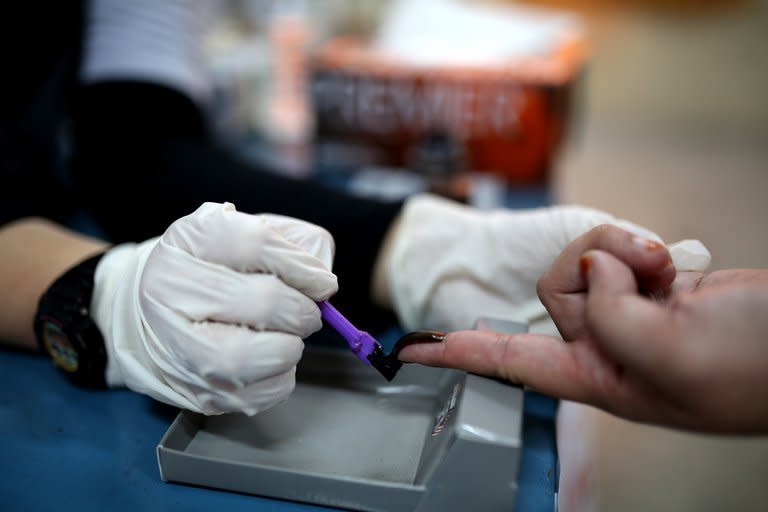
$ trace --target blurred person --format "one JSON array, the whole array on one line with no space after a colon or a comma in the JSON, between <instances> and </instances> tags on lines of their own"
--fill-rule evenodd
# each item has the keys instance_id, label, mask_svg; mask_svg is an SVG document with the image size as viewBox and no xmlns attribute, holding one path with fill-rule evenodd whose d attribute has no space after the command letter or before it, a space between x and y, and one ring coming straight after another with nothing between
<instances>
[{"instance_id":1,"label":"blurred person","mask_svg":"<svg viewBox=\"0 0 768 512\"><path fill-rule=\"evenodd\" d=\"M342 268L346 286L336 301L352 319L388 325L394 317L358 297L367 295L377 245L402 204L363 200L311 181L299 181L239 160L218 144L207 121L211 90L202 57L202 38L213 3L197 1L123 2L95 0L91 2L71 2L48 6L43 17L33 5L19 3L9 7L4 20L18 29L12 33L45 34L30 51L20 51L11 41L0 49L13 76L0 100L0 177L3 183L0 223L26 216L41 216L115 243L140 241L161 234L173 222L208 201L231 202L249 213L272 212L306 220L332 231L339 245L337 267Z\"/></svg>"},{"instance_id":2,"label":"blurred person","mask_svg":"<svg viewBox=\"0 0 768 512\"><path fill-rule=\"evenodd\" d=\"M306 302L335 293L335 285L318 294L271 267L249 267L228 257L256 258L272 238L302 248L297 232L316 233L309 238L336 245L334 269L340 283L334 302L349 318L372 331L400 322L405 328L469 329L478 316L514 312L525 322L546 313L535 294L535 282L568 243L597 224L616 223L657 239L653 233L596 210L580 207L555 207L526 211L482 212L427 195L417 195L400 204L358 198L310 181L299 181L241 162L216 144L205 121L206 80L199 61L202 2L121 2L98 0L88 4L57 4L41 18L31 5L14 5L7 19L49 35L31 55L18 52L10 44L2 47L15 74L9 93L1 98L0 147L3 199L0 215L4 256L0 279L5 289L19 291L5 295L0 332L5 343L34 348L33 318L69 270L85 265L80 281L93 288L81 304L105 342L104 360L95 366L99 384L127 386L175 405L211 413L235 410L254 412L273 400L221 398L221 389L238 389L264 374L232 365L252 342L236 333L230 347L217 346L214 335L201 333L198 324L210 311L223 312L229 303L253 304L248 294L263 294L262 307L226 320L260 332L277 332L269 322L287 296L307 306L282 318L290 327L292 352L266 373L283 375L283 387L269 396L286 397L301 340L319 327L316 307ZM201 205L230 203L270 226L263 214L278 215L280 227L255 236L248 220L238 224L223 238L215 223L201 223ZM265 284L227 289L219 279L190 282L187 265L203 268L203 275L267 273L278 277ZM332 264L326 250L322 259L307 248L269 260L276 264L313 258L316 275L327 276ZM150 300L142 287L144 273L161 275L153 289L174 303L193 304L190 311ZM192 340L214 367L195 364L195 356L177 350L186 338ZM185 252L186 264L171 265L148 255ZM282 351L279 335L260 336L268 350ZM126 360L119 379L103 371ZM100 236L101 241L62 229L65 225ZM108 249L103 259L80 263L87 255ZM685 267L685 245L671 248ZM140 345L117 342L126 336ZM238 377L240 371L251 372L248 379ZM216 253L211 262L200 254ZM187 245L194 233L197 246ZM107 276L110 287L98 285Z\"/></svg>"},{"instance_id":3,"label":"blurred person","mask_svg":"<svg viewBox=\"0 0 768 512\"><path fill-rule=\"evenodd\" d=\"M83 3L48 4L45 17L32 4L16 3L7 8L5 35L20 33L38 39L37 44L20 47L17 41L7 41L0 49L13 79L6 78L0 102L0 253L5 254L0 265L0 281L7 292L0 312L0 341L34 349L36 342L32 326L39 299L68 268L117 244L147 241L101 257L98 266L143 247L145 256L153 251L151 239L207 201L232 201L245 213L276 212L314 222L332 232L337 249L334 270L341 288L334 301L354 321L371 328L392 325L391 309L406 328L469 329L477 317L489 313L534 322L547 314L536 295L536 282L570 241L597 225L608 222L628 227L607 213L583 208L550 208L531 211L503 211L486 214L426 196L395 204L359 199L312 183L294 181L241 162L216 145L206 123L206 99L172 81L124 72L87 79L82 75ZM216 345L208 354L218 367L183 370L186 381L173 381L174 366L144 373L151 379L162 379L164 399L181 407L205 410L262 410L290 390L290 379L260 391L261 378L251 369L226 366L239 346L237 342L226 350ZM299 339L315 327L312 312L286 344L246 345L248 353L284 358L269 371L279 375L290 375ZM148 325L162 348L185 336L175 317L156 316L164 330ZM103 268L100 274L136 282L138 266L123 265L124 273ZM675 245L670 248L678 270L703 270L702 264L685 264ZM39 216L104 237L97 241L39 218ZM179 289L179 278L166 298L194 297L190 289ZM126 310L109 308L122 325L136 320ZM151 13L182 4L165 2L144 7ZM206 303L211 311L222 307L217 301L234 299L221 296ZM253 394L225 396L240 385ZM143 367L160 367L170 351ZM203 349L215 339L199 335L196 340ZM104 331L105 345L117 347L110 338L115 328ZM94 311L113 301L93 298ZM140 36L139 41L158 53L150 38ZM168 275L185 274L187 267L172 267ZM130 347L120 346L121 356L130 357ZM136 391L150 394L149 381ZM175 33L167 24L157 34ZM270 326L250 328L268 334ZM245 323L258 324L255 312ZM92 285L99 287L96 266ZM218 263L216 269L236 270ZM127 384L113 379L112 386ZM160 17L166 23L178 18ZM124 293L120 304L132 296ZM203 261L190 253L189 260Z\"/></svg>"},{"instance_id":4,"label":"blurred person","mask_svg":"<svg viewBox=\"0 0 768 512\"><path fill-rule=\"evenodd\" d=\"M208 203L174 222L160 238L114 245L77 233L40 217L23 217L0 226L0 286L9 291L0 308L0 340L26 349L43 348L76 384L92 387L125 386L175 406L209 414L240 412L253 414L285 399L293 389L295 368L303 349L302 340L322 327L316 302L333 297L338 289L337 278L331 271L335 241L326 230L303 221L281 215L240 213L231 203ZM542 265L558 256L560 242L573 238L590 221L612 220L608 215L577 207L557 207L528 211L478 212L457 203L427 196L410 200L387 235L369 293L386 298L380 302L396 309L403 325L458 326L490 311L515 311L519 316L537 311L534 287L527 285L544 271ZM697 264L679 243L674 246L680 268ZM482 280L486 277L508 288L504 294ZM421 233L441 226L448 227L437 237ZM485 239L490 247L465 245ZM417 293L419 278L428 292ZM370 295L358 299L371 302Z\"/></svg>"}]
</instances>

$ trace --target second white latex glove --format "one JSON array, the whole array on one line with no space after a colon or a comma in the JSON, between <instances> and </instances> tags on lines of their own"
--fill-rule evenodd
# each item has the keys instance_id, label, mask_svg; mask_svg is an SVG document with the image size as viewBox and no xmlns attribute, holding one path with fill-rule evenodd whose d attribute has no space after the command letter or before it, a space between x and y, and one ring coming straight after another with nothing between
<instances>
[{"instance_id":1,"label":"second white latex glove","mask_svg":"<svg viewBox=\"0 0 768 512\"><path fill-rule=\"evenodd\" d=\"M337 291L337 277L330 272L334 247L330 233L317 226L291 218L273 215L250 215L236 211L233 204L204 203L197 211L174 222L161 237L139 244L122 244L108 251L97 268L92 303L94 319L104 336L108 354L107 382L112 386L124 385L166 403L208 415L239 411L252 415L286 399L295 386L295 367L303 352L303 339L321 328L321 316L315 301L327 299Z\"/></svg>"},{"instance_id":2,"label":"second white latex glove","mask_svg":"<svg viewBox=\"0 0 768 512\"><path fill-rule=\"evenodd\" d=\"M546 318L546 311L536 295L536 283L568 243L599 224L613 224L644 237L661 241L655 233L601 211L579 206L562 206L525 210L504 210L482 211L431 195L417 195L408 200L382 249L378 258L374 289L377 300L394 308L403 327L408 330L427 328L451 331L471 328L480 316L500 317L531 323ZM668 246L677 270L705 270L710 260L709 252L699 241L687 240Z\"/></svg>"}]
</instances>

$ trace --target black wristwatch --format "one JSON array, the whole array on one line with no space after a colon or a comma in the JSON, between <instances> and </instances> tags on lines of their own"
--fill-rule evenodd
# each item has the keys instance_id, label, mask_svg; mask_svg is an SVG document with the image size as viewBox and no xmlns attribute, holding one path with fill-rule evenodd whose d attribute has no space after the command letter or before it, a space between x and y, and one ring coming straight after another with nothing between
<instances>
[{"instance_id":1,"label":"black wristwatch","mask_svg":"<svg viewBox=\"0 0 768 512\"><path fill-rule=\"evenodd\" d=\"M107 386L105 377L107 358L103 337L97 326L91 318L90 309L96 267L104 253L102 253L85 260L68 270L52 284L40 299L34 323L34 329L40 349L51 357L55 365L75 384L91 388L103 388Z\"/></svg>"}]
</instances>

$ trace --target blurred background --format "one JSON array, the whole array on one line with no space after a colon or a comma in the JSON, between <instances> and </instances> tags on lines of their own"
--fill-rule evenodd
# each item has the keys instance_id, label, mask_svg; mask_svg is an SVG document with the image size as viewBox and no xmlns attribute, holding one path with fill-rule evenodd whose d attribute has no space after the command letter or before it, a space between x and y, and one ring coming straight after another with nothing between
<instances>
[{"instance_id":1,"label":"blurred background","mask_svg":"<svg viewBox=\"0 0 768 512\"><path fill-rule=\"evenodd\" d=\"M209 64L216 79L216 103L211 114L221 139L246 158L267 161L278 171L309 179L319 176L361 193L397 198L426 189L486 208L507 204L579 203L602 209L655 230L668 242L690 237L702 240L713 253L713 268L768 266L768 99L768 0L504 1L489 2L434 0L384 2L343 0L289 1L223 1L207 46ZM768 510L768 440L698 436L630 424L593 410L586 423L592 432L598 507L603 510Z\"/></svg>"}]
</instances>

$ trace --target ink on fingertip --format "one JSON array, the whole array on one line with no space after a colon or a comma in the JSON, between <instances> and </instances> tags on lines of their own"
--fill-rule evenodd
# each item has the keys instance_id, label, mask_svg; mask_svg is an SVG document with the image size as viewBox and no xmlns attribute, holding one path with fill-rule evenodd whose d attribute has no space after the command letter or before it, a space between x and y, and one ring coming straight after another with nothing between
<instances>
[{"instance_id":1,"label":"ink on fingertip","mask_svg":"<svg viewBox=\"0 0 768 512\"><path fill-rule=\"evenodd\" d=\"M414 331L403 336L395 343L391 352L387 354L380 345L376 346L373 351L368 357L369 362L389 381L393 380L395 376L402 366L403 362L399 360L399 353L405 347L414 344L442 342L446 334L439 331Z\"/></svg>"},{"instance_id":2,"label":"ink on fingertip","mask_svg":"<svg viewBox=\"0 0 768 512\"><path fill-rule=\"evenodd\" d=\"M395 344L390 354L391 356L398 357L401 350L410 345L428 343L439 343L443 341L446 335L446 333L439 331L413 331L400 338Z\"/></svg>"}]
</instances>

